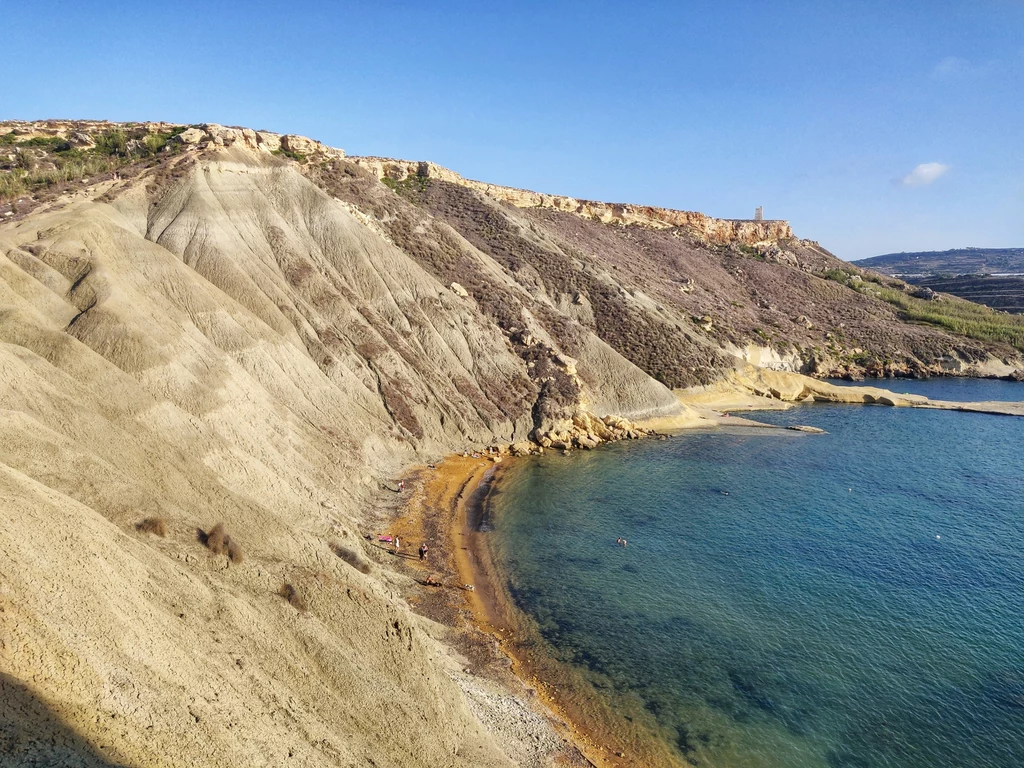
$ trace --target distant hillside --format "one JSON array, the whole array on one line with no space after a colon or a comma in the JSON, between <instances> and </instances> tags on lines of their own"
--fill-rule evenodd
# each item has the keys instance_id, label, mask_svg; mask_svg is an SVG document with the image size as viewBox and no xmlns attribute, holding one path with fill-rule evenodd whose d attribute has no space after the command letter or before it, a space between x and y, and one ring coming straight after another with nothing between
<instances>
[{"instance_id":1,"label":"distant hillside","mask_svg":"<svg viewBox=\"0 0 1024 768\"><path fill-rule=\"evenodd\" d=\"M1015 276L973 275L959 275L953 276L935 275L920 277L906 277L908 282L936 292L946 293L999 310L1017 314L1024 314L1024 278Z\"/></svg>"},{"instance_id":2,"label":"distant hillside","mask_svg":"<svg viewBox=\"0 0 1024 768\"><path fill-rule=\"evenodd\" d=\"M941 251L911 252L886 254L852 262L858 266L894 276L921 275L932 275L1024 273L1024 248L964 248Z\"/></svg>"},{"instance_id":3,"label":"distant hillside","mask_svg":"<svg viewBox=\"0 0 1024 768\"><path fill-rule=\"evenodd\" d=\"M1000 310L1018 314L1024 313L1024 278L994 275L1024 274L1024 248L965 248L951 250L888 254L852 262L858 266L870 269L892 276L900 277L913 284L939 292L950 294Z\"/></svg>"}]
</instances>

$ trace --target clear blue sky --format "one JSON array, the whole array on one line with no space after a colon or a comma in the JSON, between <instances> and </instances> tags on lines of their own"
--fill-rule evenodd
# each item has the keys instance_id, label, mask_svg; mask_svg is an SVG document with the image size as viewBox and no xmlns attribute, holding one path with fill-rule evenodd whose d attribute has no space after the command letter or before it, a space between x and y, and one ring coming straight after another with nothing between
<instances>
[{"instance_id":1,"label":"clear blue sky","mask_svg":"<svg viewBox=\"0 0 1024 768\"><path fill-rule=\"evenodd\" d=\"M723 217L749 217L760 204L768 217L788 218L800 236L817 240L843 258L854 259L892 251L974 246L1024 246L1024 0L804 2L402 2L121 2L0 2L0 118L76 117L220 123L304 134L355 153L433 160L472 178L553 193L696 210Z\"/></svg>"}]
</instances>

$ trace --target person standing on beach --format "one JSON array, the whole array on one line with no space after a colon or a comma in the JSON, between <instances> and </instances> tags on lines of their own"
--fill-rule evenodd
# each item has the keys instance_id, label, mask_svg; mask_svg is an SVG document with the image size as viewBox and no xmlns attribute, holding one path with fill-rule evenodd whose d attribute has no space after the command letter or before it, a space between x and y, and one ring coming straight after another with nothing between
<instances>
[{"instance_id":1,"label":"person standing on beach","mask_svg":"<svg viewBox=\"0 0 1024 768\"><path fill-rule=\"evenodd\" d=\"M421 561L425 559L425 556L427 551L427 547L426 543L421 543L419 550L419 557Z\"/></svg>"},{"instance_id":2,"label":"person standing on beach","mask_svg":"<svg viewBox=\"0 0 1024 768\"><path fill-rule=\"evenodd\" d=\"M396 535L394 538L394 545L396 555L398 553L400 548L400 544L399 537Z\"/></svg>"}]
</instances>

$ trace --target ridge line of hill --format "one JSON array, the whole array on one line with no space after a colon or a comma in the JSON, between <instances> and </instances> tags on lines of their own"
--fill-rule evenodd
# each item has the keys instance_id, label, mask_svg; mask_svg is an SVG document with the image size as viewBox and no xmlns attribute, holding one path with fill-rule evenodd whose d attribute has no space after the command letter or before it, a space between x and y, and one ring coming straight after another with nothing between
<instances>
[{"instance_id":1,"label":"ridge line of hill","mask_svg":"<svg viewBox=\"0 0 1024 768\"><path fill-rule=\"evenodd\" d=\"M773 242L794 237L789 222L782 220L721 219L700 212L626 203L611 203L521 189L468 179L450 169L429 161L413 161L372 156L348 156L349 161L369 170L382 180L395 183L405 182L412 178L430 178L461 185L518 207L542 207L568 212L597 221L625 225L642 225L658 228L685 227L702 234L708 243L725 244L733 241L751 245L761 242ZM90 135L127 126L141 127L152 136L173 133L177 141L201 149L207 145L230 146L237 142L251 149L301 159L313 155L323 158L346 158L345 151L304 136L207 123L190 125L166 122L114 123L107 121L65 120L24 121L0 121L0 137L17 137L21 142L36 138L66 138L75 146L91 146Z\"/></svg>"},{"instance_id":2,"label":"ridge line of hill","mask_svg":"<svg viewBox=\"0 0 1024 768\"><path fill-rule=\"evenodd\" d=\"M658 229L684 227L703 234L707 242L721 244L736 242L751 245L761 242L773 242L794 237L789 223L783 220L721 219L698 212L626 203L612 203L532 191L468 179L449 169L429 161L412 161L371 156L349 156L350 161L370 171L385 183L398 184L433 179L463 186L519 208L546 208L569 213L605 224L642 225Z\"/></svg>"}]
</instances>

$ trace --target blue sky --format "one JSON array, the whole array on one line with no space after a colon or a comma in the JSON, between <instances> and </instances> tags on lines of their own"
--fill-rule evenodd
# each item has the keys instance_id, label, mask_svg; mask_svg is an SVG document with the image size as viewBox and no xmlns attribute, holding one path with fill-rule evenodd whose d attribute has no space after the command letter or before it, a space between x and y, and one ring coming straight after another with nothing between
<instances>
[{"instance_id":1,"label":"blue sky","mask_svg":"<svg viewBox=\"0 0 1024 768\"><path fill-rule=\"evenodd\" d=\"M304 134L355 153L435 160L471 178L578 197L697 210L720 217L747 217L761 204L767 216L790 219L799 236L817 240L842 258L855 259L892 251L978 246L1024 246L1024 0L626 3L585 2L309 2L29 3L0 0L0 42L5 70L0 82L0 118L78 117L220 123Z\"/></svg>"}]
</instances>

